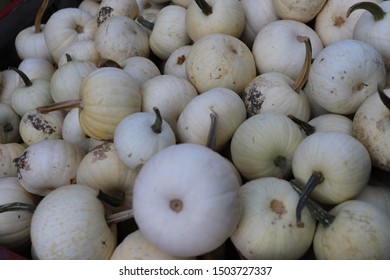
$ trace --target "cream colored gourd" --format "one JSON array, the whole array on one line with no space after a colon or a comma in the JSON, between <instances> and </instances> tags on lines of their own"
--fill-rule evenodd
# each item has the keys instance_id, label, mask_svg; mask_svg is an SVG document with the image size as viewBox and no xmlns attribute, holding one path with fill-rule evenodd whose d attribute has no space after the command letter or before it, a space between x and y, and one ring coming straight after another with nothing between
<instances>
[{"instance_id":1,"label":"cream colored gourd","mask_svg":"<svg viewBox=\"0 0 390 280\"><path fill-rule=\"evenodd\" d=\"M353 198L361 192L369 180L371 172L371 161L370 156L366 148L357 140L352 136L345 133L335 132L317 132L308 136L299 144L294 153L292 160L292 170L295 179L302 184L305 184L305 188L313 199L321 203L330 204L337 204Z\"/></svg>"},{"instance_id":2,"label":"cream colored gourd","mask_svg":"<svg viewBox=\"0 0 390 280\"><path fill-rule=\"evenodd\" d=\"M238 38L241 36L245 26L245 12L240 1L236 0L197 0L192 2L188 5L185 20L185 24L187 32L190 38L195 41L206 35L214 33L226 34Z\"/></svg>"},{"instance_id":3,"label":"cream colored gourd","mask_svg":"<svg viewBox=\"0 0 390 280\"><path fill-rule=\"evenodd\" d=\"M129 168L125 165L123 163L120 159L113 143L111 142L104 142L91 149L82 159L78 167L76 180L78 184L86 185L93 188L114 196L119 193L127 194L128 192L131 196L135 177L138 171ZM125 209L131 209L131 199L128 201L124 201L121 207Z\"/></svg>"},{"instance_id":4,"label":"cream colored gourd","mask_svg":"<svg viewBox=\"0 0 390 280\"><path fill-rule=\"evenodd\" d=\"M219 33L215 33L204 36L193 44L190 52L187 58L185 66L188 79L195 87L199 93L204 92L215 87L226 87L239 94L245 87L256 75L256 67L253 55L249 48L240 40L233 36Z\"/></svg>"},{"instance_id":5,"label":"cream colored gourd","mask_svg":"<svg viewBox=\"0 0 390 280\"><path fill-rule=\"evenodd\" d=\"M362 0L345 0L341 1L337 0L327 0L320 12L317 15L314 20L314 29L320 38L324 46L327 46L338 41L346 39L353 39L353 30L356 23L359 18L363 12L363 10L358 10L353 13L347 17L347 12L350 7L355 4ZM369 2L378 3L384 2L382 0L369 0Z\"/></svg>"},{"instance_id":6,"label":"cream colored gourd","mask_svg":"<svg viewBox=\"0 0 390 280\"><path fill-rule=\"evenodd\" d=\"M75 144L79 146L83 149L85 153L88 153L90 149L90 143L92 139L87 137L80 124L79 117L79 108L75 108L67 112L64 118L62 126L62 138L67 141L71 143Z\"/></svg>"},{"instance_id":7,"label":"cream colored gourd","mask_svg":"<svg viewBox=\"0 0 390 280\"><path fill-rule=\"evenodd\" d=\"M253 44L252 51L255 60L257 71L260 74L268 72L277 72L285 74L295 81L304 64L306 54L306 50L305 46L299 38L304 37L308 37L310 40L312 52L312 58L315 58L323 48L322 42L314 30L308 25L295 20L276 20L265 25L257 34Z\"/></svg>"},{"instance_id":8,"label":"cream colored gourd","mask_svg":"<svg viewBox=\"0 0 390 280\"><path fill-rule=\"evenodd\" d=\"M100 25L96 31L95 38L96 47L102 58L109 59L121 64L126 59L132 56L138 56L149 57L150 53L149 38L148 32L134 20L125 16L116 16L109 18ZM133 46L130 49L129 46Z\"/></svg>"},{"instance_id":9,"label":"cream colored gourd","mask_svg":"<svg viewBox=\"0 0 390 280\"><path fill-rule=\"evenodd\" d=\"M143 112L134 113L124 118L118 125L115 130L114 139L114 145L120 160L129 168L135 170L139 169L155 154L167 147L176 144L176 137L173 131L167 122L162 117L158 108L154 108L155 113Z\"/></svg>"},{"instance_id":10,"label":"cream colored gourd","mask_svg":"<svg viewBox=\"0 0 390 280\"><path fill-rule=\"evenodd\" d=\"M390 226L390 217L387 213L375 206L366 202L355 200L349 200L335 206L329 213L335 216L334 220L327 228L320 223L314 236L313 249L316 259L321 260L367 260L390 259L390 234L388 230Z\"/></svg>"},{"instance_id":11,"label":"cream colored gourd","mask_svg":"<svg viewBox=\"0 0 390 280\"><path fill-rule=\"evenodd\" d=\"M165 61L170 55L173 52L178 48L187 45L191 44L191 39L188 35L186 29L186 8L182 7L178 5L168 5L160 10L158 14L154 23L153 28L149 37L149 43L151 51L159 58Z\"/></svg>"},{"instance_id":12,"label":"cream colored gourd","mask_svg":"<svg viewBox=\"0 0 390 280\"><path fill-rule=\"evenodd\" d=\"M42 196L48 195L51 191L64 185L75 183L77 171L79 164L84 155L83 150L76 145L61 139L46 139L31 145L25 149L23 153L16 162L18 170L17 174L20 184L29 192Z\"/></svg>"},{"instance_id":13,"label":"cream colored gourd","mask_svg":"<svg viewBox=\"0 0 390 280\"><path fill-rule=\"evenodd\" d=\"M83 11L90 13L92 16L96 16L98 11L100 7L100 2L93 0L82 0L79 4L78 8Z\"/></svg>"},{"instance_id":14,"label":"cream colored gourd","mask_svg":"<svg viewBox=\"0 0 390 280\"><path fill-rule=\"evenodd\" d=\"M43 16L49 2L48 0L43 0L38 10L34 21L34 25L27 27L20 31L18 33L15 39L15 49L20 59L31 58L41 58L52 62L53 60L52 56L47 46L44 36L43 30L46 25L41 23Z\"/></svg>"},{"instance_id":15,"label":"cream colored gourd","mask_svg":"<svg viewBox=\"0 0 390 280\"><path fill-rule=\"evenodd\" d=\"M81 40L83 41L78 41L73 43L67 47L64 51L64 53L59 59L58 63L57 63L59 68L60 67L68 62L67 55L69 55L74 60L90 61L91 62L97 66L99 63L101 59L100 54L97 50L96 48L96 44L94 40Z\"/></svg>"},{"instance_id":16,"label":"cream colored gourd","mask_svg":"<svg viewBox=\"0 0 390 280\"><path fill-rule=\"evenodd\" d=\"M240 189L240 196L243 208L241 218L234 233L231 235L231 241L242 257L252 260L261 259L277 259L281 260L292 259L300 259L309 249L313 240L316 227L316 221L306 208L302 218L305 224L305 227L297 227L295 221L295 207L300 197L291 186L288 181L272 177L266 177L246 182Z\"/></svg>"},{"instance_id":17,"label":"cream colored gourd","mask_svg":"<svg viewBox=\"0 0 390 280\"><path fill-rule=\"evenodd\" d=\"M65 114L63 111L56 111L45 114L38 113L35 109L25 113L21 119L19 126L19 132L22 140L28 146L45 139L62 139L62 125L64 120Z\"/></svg>"},{"instance_id":18,"label":"cream colored gourd","mask_svg":"<svg viewBox=\"0 0 390 280\"><path fill-rule=\"evenodd\" d=\"M139 10L138 4L137 4L136 0L101 0L99 6L98 10L96 14L98 26L102 23L107 19L111 17L118 16L125 16L134 19L138 16Z\"/></svg>"},{"instance_id":19,"label":"cream colored gourd","mask_svg":"<svg viewBox=\"0 0 390 280\"><path fill-rule=\"evenodd\" d=\"M312 54L310 41L308 37L299 37L306 46L306 54L305 61L301 70L298 74L296 79L292 80L289 76L278 72L269 72L258 75L251 81L248 84L241 95L245 105L248 117L259 113L266 112L276 112L288 115L290 114L303 120L308 120L311 115L311 107L309 99L307 98L302 89L306 83L311 63Z\"/></svg>"},{"instance_id":20,"label":"cream colored gourd","mask_svg":"<svg viewBox=\"0 0 390 280\"><path fill-rule=\"evenodd\" d=\"M36 108L36 107L43 106L49 104L53 102L50 92L50 82L45 79L40 79L30 80L23 72L16 68L12 69L19 74L23 81L20 85L15 88L12 94L11 100L11 104L16 113L21 117L27 112Z\"/></svg>"},{"instance_id":21,"label":"cream colored gourd","mask_svg":"<svg viewBox=\"0 0 390 280\"><path fill-rule=\"evenodd\" d=\"M313 118L308 122L309 124L315 127L315 131L323 131L321 132L331 131L343 133L345 133L349 135L352 135L352 120L349 118L345 116L337 114L327 113L328 114L323 114L314 118Z\"/></svg>"},{"instance_id":22,"label":"cream colored gourd","mask_svg":"<svg viewBox=\"0 0 390 280\"><path fill-rule=\"evenodd\" d=\"M173 75L180 78L187 79L188 81L187 75L185 69L185 64L189 53L192 47L192 45L188 45L180 47L173 52L171 54L164 63L163 74L169 75Z\"/></svg>"},{"instance_id":23,"label":"cream colored gourd","mask_svg":"<svg viewBox=\"0 0 390 280\"><path fill-rule=\"evenodd\" d=\"M177 131L179 143L193 143L201 145L207 145L209 137L211 123L210 118L210 113L215 116L216 129L215 134L216 140L214 150L221 151L229 143L233 135L236 130L246 118L246 111L244 103L238 95L230 89L217 87L209 90L197 96L186 105L180 114L177 123Z\"/></svg>"},{"instance_id":24,"label":"cream colored gourd","mask_svg":"<svg viewBox=\"0 0 390 280\"><path fill-rule=\"evenodd\" d=\"M149 58L144 57L140 56L134 56L127 59L123 62L123 70L129 73L136 81L139 87L141 87L143 83L152 78L161 74L160 70L153 60Z\"/></svg>"},{"instance_id":25,"label":"cream colored gourd","mask_svg":"<svg viewBox=\"0 0 390 280\"><path fill-rule=\"evenodd\" d=\"M273 0L265 0L261 1L253 0L241 0L241 3L244 9L245 13L245 25L244 30L240 38L250 49L252 49L253 43L258 32L267 24L274 21L278 20L279 18L277 15L273 5Z\"/></svg>"},{"instance_id":26,"label":"cream colored gourd","mask_svg":"<svg viewBox=\"0 0 390 280\"><path fill-rule=\"evenodd\" d=\"M20 185L17 177L9 176L0 178L0 207L1 211L0 216L0 246L11 250L20 251L26 250L30 244L30 227L34 206L38 204L38 198L34 195L28 192ZM26 211L20 210L2 212L3 210L3 206L15 202L31 205L31 209Z\"/></svg>"},{"instance_id":27,"label":"cream colored gourd","mask_svg":"<svg viewBox=\"0 0 390 280\"><path fill-rule=\"evenodd\" d=\"M87 76L95 70L97 69L97 66L93 63L89 61L85 61L75 60L69 56L69 61L65 64L56 69L50 81L50 91L52 98L54 102L58 102L75 99L80 99L80 88L82 83Z\"/></svg>"},{"instance_id":28,"label":"cream colored gourd","mask_svg":"<svg viewBox=\"0 0 390 280\"><path fill-rule=\"evenodd\" d=\"M350 39L346 39L330 45L323 49L317 56L311 66L307 83L305 87L305 93L311 97L313 101L331 113L345 114L353 114L366 98L376 92L378 84L385 84L386 78L386 69L382 58L379 52L372 46L361 41Z\"/></svg>"},{"instance_id":29,"label":"cream colored gourd","mask_svg":"<svg viewBox=\"0 0 390 280\"><path fill-rule=\"evenodd\" d=\"M43 32L48 49L52 55L55 63L58 63L59 59L63 55L66 48L75 42L83 40L94 39L97 28L97 24L95 18L87 12L77 8L70 7L58 10L52 14L47 21Z\"/></svg>"},{"instance_id":30,"label":"cream colored gourd","mask_svg":"<svg viewBox=\"0 0 390 280\"><path fill-rule=\"evenodd\" d=\"M98 140L112 140L116 126L125 117L141 110L141 100L140 89L135 80L127 72L122 69L111 67L103 67L92 71L83 81L80 88L80 99L61 102L48 105L37 108L38 112L45 113L53 110L64 109L80 108L79 115L79 121L82 128L87 135L92 138Z\"/></svg>"},{"instance_id":31,"label":"cream colored gourd","mask_svg":"<svg viewBox=\"0 0 390 280\"><path fill-rule=\"evenodd\" d=\"M162 251L145 239L140 230L136 230L125 237L121 243L117 245L110 259L113 260L171 260L186 259L184 260L193 259L193 260L196 258L183 258L170 255Z\"/></svg>"},{"instance_id":32,"label":"cream colored gourd","mask_svg":"<svg viewBox=\"0 0 390 280\"><path fill-rule=\"evenodd\" d=\"M232 160L242 176L249 180L265 177L275 177L287 179L291 177L291 161L296 148L304 138L303 134L295 123L285 115L274 112L265 112L248 118L238 127L233 136L231 142L230 149Z\"/></svg>"},{"instance_id":33,"label":"cream colored gourd","mask_svg":"<svg viewBox=\"0 0 390 280\"><path fill-rule=\"evenodd\" d=\"M19 143L11 142L13 143L6 143L4 144L0 143L0 177L16 177L17 175L17 167L15 166L15 162L22 154L26 147Z\"/></svg>"},{"instance_id":34,"label":"cream colored gourd","mask_svg":"<svg viewBox=\"0 0 390 280\"><path fill-rule=\"evenodd\" d=\"M390 93L388 89L380 89L379 87L378 91L365 100L361 106L358 109L353 118L352 125L352 135L366 147L370 154L373 166L385 171L390 171L390 148L387 140L390 132L389 128L390 122L389 123L390 110L382 100L386 101L385 97Z\"/></svg>"},{"instance_id":35,"label":"cream colored gourd","mask_svg":"<svg viewBox=\"0 0 390 280\"><path fill-rule=\"evenodd\" d=\"M152 113L154 107L159 108L160 112L164 119L170 126L175 133L177 138L177 121L181 112L190 101L198 95L196 88L187 80L168 74L156 76L143 83L141 88L142 104L142 111Z\"/></svg>"},{"instance_id":36,"label":"cream colored gourd","mask_svg":"<svg viewBox=\"0 0 390 280\"><path fill-rule=\"evenodd\" d=\"M17 114L11 106L1 103L0 104L0 144L11 143L16 143L20 141L19 125L21 117Z\"/></svg>"},{"instance_id":37,"label":"cream colored gourd","mask_svg":"<svg viewBox=\"0 0 390 280\"><path fill-rule=\"evenodd\" d=\"M321 10L327 0L303 0L299 1L293 0L273 0L274 8L278 16L282 19L287 19L296 20L301 22L306 23L314 19Z\"/></svg>"},{"instance_id":38,"label":"cream colored gourd","mask_svg":"<svg viewBox=\"0 0 390 280\"><path fill-rule=\"evenodd\" d=\"M388 72L390 69L390 52L388 46L390 33L386 27L390 22L390 16L388 15L390 12L390 2L385 1L378 4L369 2L359 2L349 8L346 15L350 15L357 11L363 8L364 13L362 13L355 25L353 31L353 37L354 39L363 41L375 47L375 48L381 54Z\"/></svg>"},{"instance_id":39,"label":"cream colored gourd","mask_svg":"<svg viewBox=\"0 0 390 280\"><path fill-rule=\"evenodd\" d=\"M19 71L20 70L28 76L30 80L38 79L42 79L50 81L51 78L56 68L55 67L49 60L41 58L26 58L22 60L18 66ZM23 82L22 80L21 78L21 82Z\"/></svg>"},{"instance_id":40,"label":"cream colored gourd","mask_svg":"<svg viewBox=\"0 0 390 280\"><path fill-rule=\"evenodd\" d=\"M97 190L84 185L77 184L75 185L65 185L49 194L40 201L34 213L31 223L31 240L34 251L38 259L45 260L102 260L110 258L117 243L117 239L115 231L107 224L105 214L106 216L104 205L97 197Z\"/></svg>"},{"instance_id":41,"label":"cream colored gourd","mask_svg":"<svg viewBox=\"0 0 390 280\"><path fill-rule=\"evenodd\" d=\"M162 150L147 161L138 174L135 181L133 197L134 218L143 236L151 243L162 251L168 254L181 257L194 257L211 251L219 247L228 239L235 229L240 218L241 210L241 203L238 192L241 184L241 179L233 164L216 152L202 145L186 143L170 146Z\"/></svg>"}]
</instances>

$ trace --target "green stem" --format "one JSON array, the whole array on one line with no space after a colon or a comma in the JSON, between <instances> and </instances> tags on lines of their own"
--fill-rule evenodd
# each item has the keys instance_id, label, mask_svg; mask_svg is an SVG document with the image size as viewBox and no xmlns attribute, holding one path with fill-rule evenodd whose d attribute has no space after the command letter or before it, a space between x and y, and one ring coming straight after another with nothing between
<instances>
[{"instance_id":1,"label":"green stem","mask_svg":"<svg viewBox=\"0 0 390 280\"><path fill-rule=\"evenodd\" d=\"M159 110L157 107L153 107L153 111L155 112L156 116L155 122L154 123L151 127L152 131L157 134L161 133L162 131L162 124L163 122L160 111Z\"/></svg>"},{"instance_id":2,"label":"green stem","mask_svg":"<svg viewBox=\"0 0 390 280\"><path fill-rule=\"evenodd\" d=\"M317 185L324 181L324 178L321 172L314 171L307 182L303 189L296 208L296 215L297 225L298 227L302 227L305 225L304 224L301 219L301 213L303 209L306 205L308 199L310 195Z\"/></svg>"},{"instance_id":3,"label":"green stem","mask_svg":"<svg viewBox=\"0 0 390 280\"><path fill-rule=\"evenodd\" d=\"M83 108L83 102L80 100L67 100L65 101L54 103L47 105L41 106L36 108L36 111L43 114L48 113L54 111L65 109L66 110L70 110L74 108Z\"/></svg>"},{"instance_id":4,"label":"green stem","mask_svg":"<svg viewBox=\"0 0 390 280\"><path fill-rule=\"evenodd\" d=\"M138 22L144 27L150 31L152 31L154 27L154 23L145 19L143 16L138 16L137 19Z\"/></svg>"},{"instance_id":5,"label":"green stem","mask_svg":"<svg viewBox=\"0 0 390 280\"><path fill-rule=\"evenodd\" d=\"M195 1L198 6L202 11L202 13L206 15L207 16L213 13L213 10L211 6L204 0L195 0Z\"/></svg>"},{"instance_id":6,"label":"green stem","mask_svg":"<svg viewBox=\"0 0 390 280\"><path fill-rule=\"evenodd\" d=\"M304 130L307 135L311 135L312 134L316 131L315 127L304 121L290 114L289 113L288 117L297 124Z\"/></svg>"},{"instance_id":7,"label":"green stem","mask_svg":"<svg viewBox=\"0 0 390 280\"><path fill-rule=\"evenodd\" d=\"M306 54L303 66L295 80L293 86L292 86L295 91L298 92L301 90L306 83L307 82L312 60L312 49L311 42L309 38L310 37L303 36L299 36L298 34L297 39L300 42L304 42L305 44L306 50Z\"/></svg>"},{"instance_id":8,"label":"green stem","mask_svg":"<svg viewBox=\"0 0 390 280\"><path fill-rule=\"evenodd\" d=\"M12 203L11 203L0 205L0 213L2 213L10 211L27 211L32 213L35 211L36 207L36 206L31 204L20 202L14 202Z\"/></svg>"},{"instance_id":9,"label":"green stem","mask_svg":"<svg viewBox=\"0 0 390 280\"><path fill-rule=\"evenodd\" d=\"M375 21L379 21L383 19L385 17L386 13L378 4L372 2L364 1L363 2L359 2L353 5L347 10L346 17L350 17L348 16L354 11L358 9L363 9L369 12L373 15Z\"/></svg>"},{"instance_id":10,"label":"green stem","mask_svg":"<svg viewBox=\"0 0 390 280\"><path fill-rule=\"evenodd\" d=\"M119 192L114 195L110 195L106 193L101 190L99 190L97 197L100 200L106 203L111 206L116 207L121 206L123 202L124 198L124 194L123 192Z\"/></svg>"},{"instance_id":11,"label":"green stem","mask_svg":"<svg viewBox=\"0 0 390 280\"><path fill-rule=\"evenodd\" d=\"M35 19L34 23L35 33L40 33L42 32L42 28L41 24L43 15L46 10L47 6L48 6L49 0L43 0L40 7L39 8L37 13Z\"/></svg>"},{"instance_id":12,"label":"green stem","mask_svg":"<svg viewBox=\"0 0 390 280\"><path fill-rule=\"evenodd\" d=\"M217 121L217 117L215 113L210 113L210 120L211 122L206 145L209 149L215 150L216 146L216 139Z\"/></svg>"},{"instance_id":13,"label":"green stem","mask_svg":"<svg viewBox=\"0 0 390 280\"><path fill-rule=\"evenodd\" d=\"M67 62L71 62L72 60L72 56L71 58L70 54L66 53L65 55L66 59Z\"/></svg>"},{"instance_id":14,"label":"green stem","mask_svg":"<svg viewBox=\"0 0 390 280\"><path fill-rule=\"evenodd\" d=\"M378 86L378 90L379 96L382 102L386 107L386 108L390 110L390 99L385 93L383 89L379 84Z\"/></svg>"},{"instance_id":15,"label":"green stem","mask_svg":"<svg viewBox=\"0 0 390 280\"><path fill-rule=\"evenodd\" d=\"M15 67L11 67L13 66L9 67L9 69L15 71L20 77L23 81L26 87L29 87L33 85L32 81L31 81L25 73L19 69Z\"/></svg>"},{"instance_id":16,"label":"green stem","mask_svg":"<svg viewBox=\"0 0 390 280\"><path fill-rule=\"evenodd\" d=\"M307 200L307 206L312 216L325 227L326 227L330 226L333 222L335 218L335 216L331 214L320 206L320 205L313 200L309 197ZM298 184L295 180L291 180L290 183L293 188L301 195L303 187Z\"/></svg>"}]
</instances>

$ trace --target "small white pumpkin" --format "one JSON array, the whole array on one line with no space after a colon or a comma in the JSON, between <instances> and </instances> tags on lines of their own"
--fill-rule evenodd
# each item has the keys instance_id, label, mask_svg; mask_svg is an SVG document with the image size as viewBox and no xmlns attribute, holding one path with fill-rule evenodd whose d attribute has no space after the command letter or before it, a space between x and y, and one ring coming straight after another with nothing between
<instances>
[{"instance_id":1,"label":"small white pumpkin","mask_svg":"<svg viewBox=\"0 0 390 280\"><path fill-rule=\"evenodd\" d=\"M274 0L273 2L274 8L278 16L283 19L287 19L296 20L305 23L309 22L314 19L321 10L327 0L303 0L299 1L293 0Z\"/></svg>"},{"instance_id":2,"label":"small white pumpkin","mask_svg":"<svg viewBox=\"0 0 390 280\"><path fill-rule=\"evenodd\" d=\"M132 114L122 119L115 129L114 140L115 148L120 159L127 167L135 170L141 168L149 158L164 148L176 144L176 138L174 132L166 121L162 119L160 112L157 107L154 108L155 114L147 112L140 112Z\"/></svg>"},{"instance_id":3,"label":"small white pumpkin","mask_svg":"<svg viewBox=\"0 0 390 280\"><path fill-rule=\"evenodd\" d=\"M370 260L377 259L388 260L390 257L390 233L388 229L390 228L390 217L387 213L375 206L369 203L357 200L349 200L335 206L329 213L336 217L330 225L326 227L321 224L318 225L314 238L313 245L313 249L316 259L323 260Z\"/></svg>"},{"instance_id":4,"label":"small white pumpkin","mask_svg":"<svg viewBox=\"0 0 390 280\"><path fill-rule=\"evenodd\" d=\"M44 196L51 192L51 191L64 185L75 183L77 171L80 161L85 155L83 150L76 145L61 139L46 139L31 145L25 149L23 153L16 162L18 170L18 178L21 185L28 191L36 195Z\"/></svg>"},{"instance_id":5,"label":"small white pumpkin","mask_svg":"<svg viewBox=\"0 0 390 280\"><path fill-rule=\"evenodd\" d=\"M28 76L31 80L38 79L42 79L50 81L51 78L56 68L55 67L52 63L52 62L46 59L40 58L25 58L19 63L18 68L20 70ZM22 78L21 81L22 83Z\"/></svg>"},{"instance_id":6,"label":"small white pumpkin","mask_svg":"<svg viewBox=\"0 0 390 280\"><path fill-rule=\"evenodd\" d=\"M38 205L31 220L31 240L35 255L38 259L45 260L100 260L109 259L117 244L117 238L114 230L107 224L105 214L106 216L104 205L97 197L97 190L84 185L77 184L75 185L65 185L49 194L42 199Z\"/></svg>"},{"instance_id":7,"label":"small white pumpkin","mask_svg":"<svg viewBox=\"0 0 390 280\"><path fill-rule=\"evenodd\" d=\"M17 168L15 164L15 163L20 156L21 156L25 149L25 146L19 143L13 143L8 143L4 144L0 143L0 177L16 177L17 175Z\"/></svg>"},{"instance_id":8,"label":"small white pumpkin","mask_svg":"<svg viewBox=\"0 0 390 280\"><path fill-rule=\"evenodd\" d=\"M363 189L354 199L364 201L376 206L384 211L390 215L390 188L387 186L378 185L374 185L368 184Z\"/></svg>"},{"instance_id":9,"label":"small white pumpkin","mask_svg":"<svg viewBox=\"0 0 390 280\"><path fill-rule=\"evenodd\" d=\"M287 179L291 176L291 161L296 148L304 138L303 134L297 125L290 119L286 115L274 112L264 112L248 118L236 129L231 141L230 149L232 160L239 171L246 179L251 180L263 177L277 177Z\"/></svg>"},{"instance_id":10,"label":"small white pumpkin","mask_svg":"<svg viewBox=\"0 0 390 280\"><path fill-rule=\"evenodd\" d=\"M90 148L90 143L92 139L87 137L80 124L79 119L79 108L75 108L67 112L64 118L62 126L62 138L67 141L71 143L77 144L79 146L83 149L85 153L89 152Z\"/></svg>"},{"instance_id":11,"label":"small white pumpkin","mask_svg":"<svg viewBox=\"0 0 390 280\"><path fill-rule=\"evenodd\" d=\"M173 75L180 78L187 79L187 75L185 69L185 65L187 57L192 47L192 45L187 45L178 48L173 52L171 54L164 63L163 74L172 75Z\"/></svg>"},{"instance_id":12,"label":"small white pumpkin","mask_svg":"<svg viewBox=\"0 0 390 280\"><path fill-rule=\"evenodd\" d=\"M226 87L239 94L245 87L256 75L256 67L254 58L252 52L242 41L235 37L230 35L218 33L213 33L202 37L194 43L185 63L187 78L195 87L200 94L214 87Z\"/></svg>"},{"instance_id":13,"label":"small white pumpkin","mask_svg":"<svg viewBox=\"0 0 390 280\"><path fill-rule=\"evenodd\" d=\"M125 16L134 19L138 16L139 12L139 7L136 0L101 0L99 6L96 16L98 25L102 23L107 19L111 17L118 16Z\"/></svg>"},{"instance_id":14,"label":"small white pumpkin","mask_svg":"<svg viewBox=\"0 0 390 280\"><path fill-rule=\"evenodd\" d=\"M162 251L168 254L181 257L194 257L211 251L222 245L230 236L236 227L241 215L241 202L239 198L239 188L241 184L241 178L232 163L213 150L201 145L187 143L170 146L160 151L148 160L137 175L134 187L133 200L134 218L143 236L151 243Z\"/></svg>"},{"instance_id":15,"label":"small white pumpkin","mask_svg":"<svg viewBox=\"0 0 390 280\"><path fill-rule=\"evenodd\" d=\"M352 128L353 124L351 119L343 115L328 113L326 113L311 119L308 123L313 126L315 127L315 131L324 131L322 132L331 131L338 132L347 134L352 135Z\"/></svg>"},{"instance_id":16,"label":"small white pumpkin","mask_svg":"<svg viewBox=\"0 0 390 280\"><path fill-rule=\"evenodd\" d=\"M64 64L68 62L67 55L68 54L74 60L83 60L89 61L95 64L96 65L98 65L101 59L101 58L100 54L96 48L96 44L94 40L91 39L87 40L78 41L73 43L67 47L64 51L63 55L59 58L58 65L58 67L60 67Z\"/></svg>"},{"instance_id":17,"label":"small white pumpkin","mask_svg":"<svg viewBox=\"0 0 390 280\"><path fill-rule=\"evenodd\" d=\"M133 56L123 61L122 65L123 69L123 70L130 74L136 81L139 87L141 88L142 84L148 80L156 76L161 75L160 69L158 67L155 63L155 62L148 58L140 56Z\"/></svg>"},{"instance_id":18,"label":"small white pumpkin","mask_svg":"<svg viewBox=\"0 0 390 280\"><path fill-rule=\"evenodd\" d=\"M35 109L25 113L21 119L19 126L19 132L22 139L24 143L28 146L45 139L62 139L62 126L65 114L63 111L56 111L45 114L38 113Z\"/></svg>"},{"instance_id":19,"label":"small white pumpkin","mask_svg":"<svg viewBox=\"0 0 390 280\"><path fill-rule=\"evenodd\" d=\"M295 209L299 199L298 193L293 189L288 181L272 177L266 177L246 182L240 189L240 196L242 203L242 215L236 229L232 235L231 240L235 247L245 259L277 259L281 260L288 259L300 259L309 249L313 240L316 227L316 221L306 208L303 214L304 227L298 227L296 224Z\"/></svg>"}]
</instances>

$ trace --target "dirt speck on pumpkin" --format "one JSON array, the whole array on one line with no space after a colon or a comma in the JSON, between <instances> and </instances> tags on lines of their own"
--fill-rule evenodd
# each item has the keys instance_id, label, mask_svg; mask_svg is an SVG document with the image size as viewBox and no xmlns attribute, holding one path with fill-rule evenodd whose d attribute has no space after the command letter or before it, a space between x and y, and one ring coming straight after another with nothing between
<instances>
[{"instance_id":1,"label":"dirt speck on pumpkin","mask_svg":"<svg viewBox=\"0 0 390 280\"><path fill-rule=\"evenodd\" d=\"M100 8L97 15L97 22L98 26L104 22L106 20L111 17L111 14L113 10L113 8L108 6L104 6Z\"/></svg>"}]
</instances>

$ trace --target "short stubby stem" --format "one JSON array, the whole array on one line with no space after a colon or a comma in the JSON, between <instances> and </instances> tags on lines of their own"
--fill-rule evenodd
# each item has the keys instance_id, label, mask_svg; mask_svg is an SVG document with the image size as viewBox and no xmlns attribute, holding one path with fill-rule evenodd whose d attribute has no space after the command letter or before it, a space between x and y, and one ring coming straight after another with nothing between
<instances>
[{"instance_id":1,"label":"short stubby stem","mask_svg":"<svg viewBox=\"0 0 390 280\"><path fill-rule=\"evenodd\" d=\"M210 116L210 127L207 140L206 146L211 149L214 150L216 149L216 143L217 121L217 117L215 113L211 113Z\"/></svg>"},{"instance_id":2,"label":"short stubby stem","mask_svg":"<svg viewBox=\"0 0 390 280\"><path fill-rule=\"evenodd\" d=\"M157 107L153 107L153 111L155 112L156 116L156 117L155 121L151 127L152 131L157 134L161 133L162 131L162 126L163 120L160 112L158 108Z\"/></svg>"},{"instance_id":3,"label":"short stubby stem","mask_svg":"<svg viewBox=\"0 0 390 280\"><path fill-rule=\"evenodd\" d=\"M181 212L183 208L183 201L180 199L173 199L169 201L169 206L171 210L177 213Z\"/></svg>"},{"instance_id":4,"label":"short stubby stem","mask_svg":"<svg viewBox=\"0 0 390 280\"><path fill-rule=\"evenodd\" d=\"M211 6L204 0L195 0L195 1L198 6L202 11L202 13L206 15L207 16L213 13L213 10Z\"/></svg>"},{"instance_id":5,"label":"short stubby stem","mask_svg":"<svg viewBox=\"0 0 390 280\"><path fill-rule=\"evenodd\" d=\"M290 114L289 113L288 117L302 128L306 134L306 135L310 135L314 133L316 131L315 127L304 121Z\"/></svg>"}]
</instances>

